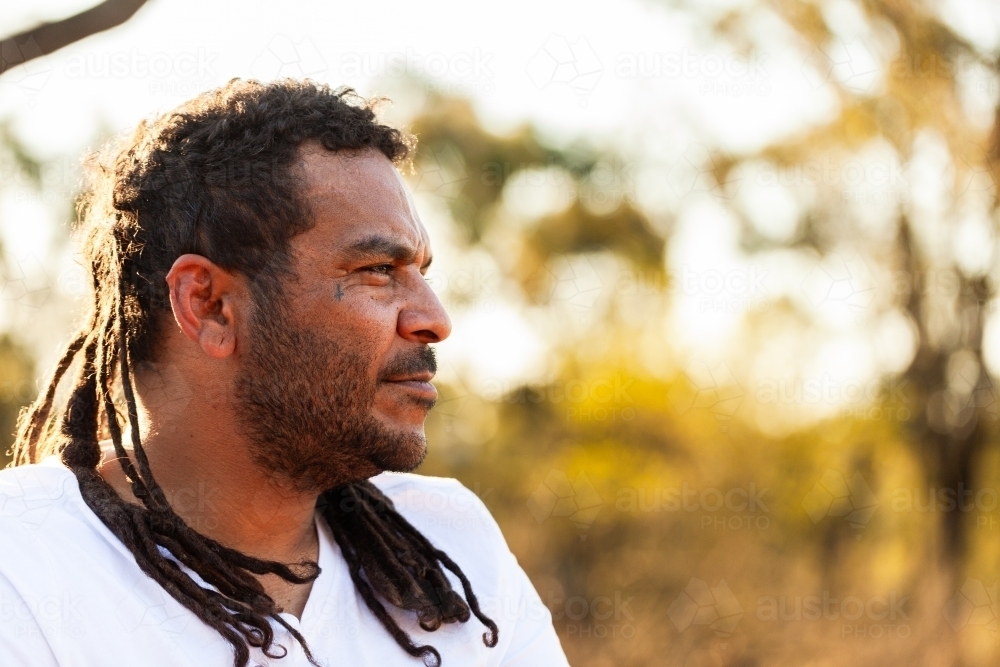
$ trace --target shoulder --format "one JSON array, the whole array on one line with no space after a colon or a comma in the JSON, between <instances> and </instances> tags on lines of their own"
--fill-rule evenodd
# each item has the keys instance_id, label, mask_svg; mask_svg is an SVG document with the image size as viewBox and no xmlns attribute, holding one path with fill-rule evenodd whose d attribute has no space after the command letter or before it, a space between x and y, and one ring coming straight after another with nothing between
<instances>
[{"instance_id":1,"label":"shoulder","mask_svg":"<svg viewBox=\"0 0 1000 667\"><path fill-rule=\"evenodd\" d=\"M410 473L397 473L385 472L369 480L389 497L398 511L405 516L418 521L436 523L461 530L470 529L499 530L488 509L478 495L455 479L421 475Z\"/></svg>"},{"instance_id":2,"label":"shoulder","mask_svg":"<svg viewBox=\"0 0 1000 667\"><path fill-rule=\"evenodd\" d=\"M394 473L386 472L370 479L391 501L397 511L439 548L447 552L464 553L470 558L496 558L498 563L510 554L508 547L499 527L479 495L454 479L428 476L409 473Z\"/></svg>"},{"instance_id":3,"label":"shoulder","mask_svg":"<svg viewBox=\"0 0 1000 667\"><path fill-rule=\"evenodd\" d=\"M63 506L68 502L72 502L78 494L77 480L70 470L58 464L46 463L20 466L0 470L0 530L5 526L9 528L17 525L41 528L48 522L54 510Z\"/></svg>"},{"instance_id":4,"label":"shoulder","mask_svg":"<svg viewBox=\"0 0 1000 667\"><path fill-rule=\"evenodd\" d=\"M383 473L370 480L393 501L397 510L439 549L443 551L460 567L471 583L483 612L501 626L497 663L514 664L567 665L552 625L550 613L508 547L498 526L483 501L489 497L490 489L477 494L456 480L405 473ZM448 572L454 588L460 590L459 581ZM472 643L481 648L478 637Z\"/></svg>"},{"instance_id":5,"label":"shoulder","mask_svg":"<svg viewBox=\"0 0 1000 667\"><path fill-rule=\"evenodd\" d=\"M4 545L0 560L0 571L20 585L22 577L35 582L42 580L41 571L44 564L57 571L68 562L76 560L83 553L113 546L104 534L111 535L86 505L80 493L77 479L73 472L53 458L42 463L15 467L0 471L0 544Z\"/></svg>"},{"instance_id":6,"label":"shoulder","mask_svg":"<svg viewBox=\"0 0 1000 667\"><path fill-rule=\"evenodd\" d=\"M46 595L58 595L60 582L67 559L66 555L82 548L88 543L87 534L91 532L82 518L77 481L72 472L64 467L44 464L34 464L0 470L0 543L3 547L0 557L0 573L27 599L44 599Z\"/></svg>"}]
</instances>

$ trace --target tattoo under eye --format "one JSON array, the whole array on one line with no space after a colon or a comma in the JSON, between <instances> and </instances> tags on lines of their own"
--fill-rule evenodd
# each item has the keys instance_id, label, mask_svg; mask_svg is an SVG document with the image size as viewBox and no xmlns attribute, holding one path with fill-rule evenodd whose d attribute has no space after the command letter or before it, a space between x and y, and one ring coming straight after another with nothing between
<instances>
[{"instance_id":1,"label":"tattoo under eye","mask_svg":"<svg viewBox=\"0 0 1000 667\"><path fill-rule=\"evenodd\" d=\"M339 282L336 287L335 298L339 301L341 301L344 295L341 284Z\"/></svg>"}]
</instances>

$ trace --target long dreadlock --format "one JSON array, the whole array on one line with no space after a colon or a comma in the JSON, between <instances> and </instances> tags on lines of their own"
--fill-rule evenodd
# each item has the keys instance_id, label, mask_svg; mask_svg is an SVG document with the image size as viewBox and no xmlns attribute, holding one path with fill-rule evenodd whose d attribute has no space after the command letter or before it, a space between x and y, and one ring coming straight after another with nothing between
<instances>
[{"instance_id":1,"label":"long dreadlock","mask_svg":"<svg viewBox=\"0 0 1000 667\"><path fill-rule=\"evenodd\" d=\"M91 160L91 181L79 205L84 255L93 276L91 310L59 361L46 391L21 415L14 450L16 464L34 463L55 452L77 477L83 499L134 556L143 571L232 645L235 667L247 667L252 646L272 658L281 657L269 618L284 627L302 646L310 663L317 664L301 634L284 620L256 576L271 574L295 584L309 583L319 575L318 564L308 561L290 565L253 558L196 532L176 514L153 475L141 441L133 379L134 365L153 358L160 316L170 311L165 276L176 257L187 252L204 255L224 268L246 274L257 295L274 293L279 277L288 271L289 239L310 225L289 169L303 141L317 140L328 150L374 148L396 163L408 158L413 140L376 121L371 105L349 89L334 90L308 82L286 80L266 85L237 79L139 127L129 142ZM417 645L388 612L382 601L415 613L422 629L434 631L444 623L468 621L472 614L488 628L482 639L491 648L498 642L498 625L483 614L469 581L457 564L432 544L394 509L393 502L369 481L360 481L323 492L317 505L341 549L354 584L370 610L406 653L438 666L442 657L432 645ZM126 502L98 473L103 435L108 435L139 505ZM58 387L73 366L80 368L63 410L56 409ZM444 569L460 579L465 599L452 589ZM211 588L201 587L177 563L197 573ZM129 426L131 456L123 441L122 416Z\"/></svg>"}]
</instances>

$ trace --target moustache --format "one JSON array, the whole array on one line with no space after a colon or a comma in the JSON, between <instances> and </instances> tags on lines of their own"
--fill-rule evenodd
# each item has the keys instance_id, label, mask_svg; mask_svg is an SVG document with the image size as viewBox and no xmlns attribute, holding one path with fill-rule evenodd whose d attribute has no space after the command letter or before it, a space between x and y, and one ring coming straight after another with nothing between
<instances>
[{"instance_id":1,"label":"moustache","mask_svg":"<svg viewBox=\"0 0 1000 667\"><path fill-rule=\"evenodd\" d=\"M397 355L391 359L379 374L379 382L386 381L396 377L405 376L426 372L437 373L437 366L435 350L425 345Z\"/></svg>"}]
</instances>

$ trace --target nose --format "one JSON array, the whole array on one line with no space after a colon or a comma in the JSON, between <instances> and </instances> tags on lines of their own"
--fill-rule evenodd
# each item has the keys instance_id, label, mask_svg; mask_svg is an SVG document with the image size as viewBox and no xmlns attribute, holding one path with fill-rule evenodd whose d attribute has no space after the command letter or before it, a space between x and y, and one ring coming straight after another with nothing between
<instances>
[{"instance_id":1,"label":"nose","mask_svg":"<svg viewBox=\"0 0 1000 667\"><path fill-rule=\"evenodd\" d=\"M410 298L408 298L398 316L397 329L400 336L410 341L425 344L441 342L450 335L452 326L450 318L437 296L423 277L418 274L414 279Z\"/></svg>"}]
</instances>

